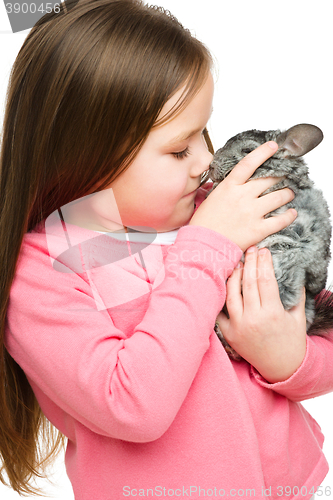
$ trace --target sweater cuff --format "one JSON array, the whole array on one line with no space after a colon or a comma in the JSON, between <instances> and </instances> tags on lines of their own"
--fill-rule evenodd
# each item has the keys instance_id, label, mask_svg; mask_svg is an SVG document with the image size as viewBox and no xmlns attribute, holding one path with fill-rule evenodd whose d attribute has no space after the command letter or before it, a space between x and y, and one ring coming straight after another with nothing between
<instances>
[{"instance_id":1,"label":"sweater cuff","mask_svg":"<svg viewBox=\"0 0 333 500\"><path fill-rule=\"evenodd\" d=\"M307 335L306 344L306 353L302 363L298 369L287 379L283 381L274 383L270 383L251 365L251 373L257 383L263 387L270 389L294 401L300 401L316 395L315 387L320 376L322 365L320 361L315 343Z\"/></svg>"},{"instance_id":2,"label":"sweater cuff","mask_svg":"<svg viewBox=\"0 0 333 500\"><path fill-rule=\"evenodd\" d=\"M211 229L206 228L202 226L190 225L180 227L175 242L175 244L182 241L191 242L199 242L204 244L219 252L226 258L236 266L243 254L243 252L239 246L221 234Z\"/></svg>"}]
</instances>

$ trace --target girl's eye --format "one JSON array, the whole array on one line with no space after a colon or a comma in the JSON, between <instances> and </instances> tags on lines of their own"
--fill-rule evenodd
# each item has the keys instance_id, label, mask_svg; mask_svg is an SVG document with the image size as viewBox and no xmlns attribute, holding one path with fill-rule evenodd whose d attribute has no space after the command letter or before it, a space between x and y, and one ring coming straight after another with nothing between
<instances>
[{"instance_id":1,"label":"girl's eye","mask_svg":"<svg viewBox=\"0 0 333 500\"><path fill-rule=\"evenodd\" d=\"M186 147L183 151L175 153L172 153L173 156L178 159L183 159L190 155L191 154L189 148L190 147Z\"/></svg>"}]
</instances>

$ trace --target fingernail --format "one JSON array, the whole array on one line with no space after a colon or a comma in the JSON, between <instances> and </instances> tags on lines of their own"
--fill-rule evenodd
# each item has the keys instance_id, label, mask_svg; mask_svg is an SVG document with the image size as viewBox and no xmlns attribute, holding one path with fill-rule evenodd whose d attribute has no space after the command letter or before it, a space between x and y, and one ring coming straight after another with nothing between
<instances>
[{"instance_id":1,"label":"fingernail","mask_svg":"<svg viewBox=\"0 0 333 500\"><path fill-rule=\"evenodd\" d=\"M256 252L257 248L256 246L252 246L247 249L247 253L252 253Z\"/></svg>"},{"instance_id":2,"label":"fingernail","mask_svg":"<svg viewBox=\"0 0 333 500\"><path fill-rule=\"evenodd\" d=\"M267 253L268 252L267 248L261 248L259 251L259 255L260 257L264 257Z\"/></svg>"},{"instance_id":3,"label":"fingernail","mask_svg":"<svg viewBox=\"0 0 333 500\"><path fill-rule=\"evenodd\" d=\"M266 143L268 144L268 145L271 149L276 150L278 149L278 145L277 143L273 141L270 141Z\"/></svg>"}]
</instances>

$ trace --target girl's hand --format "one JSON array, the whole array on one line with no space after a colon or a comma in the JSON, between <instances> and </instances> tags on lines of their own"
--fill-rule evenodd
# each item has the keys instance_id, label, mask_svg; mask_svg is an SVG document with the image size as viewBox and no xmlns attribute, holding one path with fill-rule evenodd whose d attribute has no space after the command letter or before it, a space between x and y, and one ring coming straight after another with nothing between
<instances>
[{"instance_id":1,"label":"girl's hand","mask_svg":"<svg viewBox=\"0 0 333 500\"><path fill-rule=\"evenodd\" d=\"M274 383L285 380L291 376L300 366L305 356L306 347L305 289L300 303L289 311L284 309L280 299L278 285L274 273L271 255L268 249L264 248L258 251L257 247L250 247L246 253L244 266L240 262L240 267L236 268L227 283L227 296L226 303L229 315L229 320L224 313L220 313L217 318L221 330L225 338L234 350L257 369L260 374L270 383Z\"/></svg>"},{"instance_id":2,"label":"girl's hand","mask_svg":"<svg viewBox=\"0 0 333 500\"><path fill-rule=\"evenodd\" d=\"M269 235L279 231L289 225L297 216L296 210L288 209L285 213L265 219L265 215L291 201L294 197L293 191L286 188L259 197L265 190L279 182L282 178L261 178L248 181L256 169L278 150L278 145L274 142L268 142L255 149L236 165L232 171L209 195L202 203L188 224L198 225L212 229L227 237L235 243L244 251L250 246L259 242Z\"/></svg>"}]
</instances>

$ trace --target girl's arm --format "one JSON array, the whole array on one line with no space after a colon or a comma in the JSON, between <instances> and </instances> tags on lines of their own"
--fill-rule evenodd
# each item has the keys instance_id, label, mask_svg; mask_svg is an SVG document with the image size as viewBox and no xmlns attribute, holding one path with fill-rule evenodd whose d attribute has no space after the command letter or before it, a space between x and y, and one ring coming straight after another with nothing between
<instances>
[{"instance_id":1,"label":"girl's arm","mask_svg":"<svg viewBox=\"0 0 333 500\"><path fill-rule=\"evenodd\" d=\"M123 305L120 309L97 311L91 287L82 277L73 273L61 273L54 270L45 248L32 248L43 239L43 235L37 234L28 237L12 287L8 312L8 327L6 337L6 345L11 355L23 369L43 402L43 410L48 416L48 407L52 417L59 412L60 408L94 432L120 439L137 442L151 441L160 437L170 426L186 396L210 343L216 317L225 300L225 282L243 253L232 241L208 229L188 226L180 229L175 244L171 246L164 262L166 279L150 294ZM111 269L103 268L105 283L111 293L114 279ZM127 280L125 276L123 286L125 296ZM54 403L59 407L57 411L51 410ZM128 276L133 277L130 266ZM65 415L64 422L69 422Z\"/></svg>"}]
</instances>

